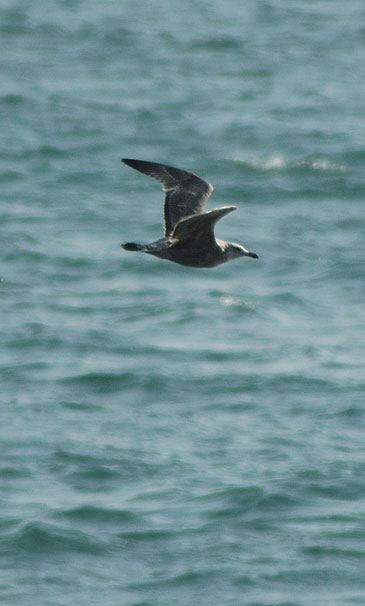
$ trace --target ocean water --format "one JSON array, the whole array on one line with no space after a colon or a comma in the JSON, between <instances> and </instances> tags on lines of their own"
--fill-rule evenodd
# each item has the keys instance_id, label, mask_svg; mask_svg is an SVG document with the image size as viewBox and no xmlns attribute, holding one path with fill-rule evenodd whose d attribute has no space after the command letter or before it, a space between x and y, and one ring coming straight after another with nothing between
<instances>
[{"instance_id":1,"label":"ocean water","mask_svg":"<svg viewBox=\"0 0 365 606\"><path fill-rule=\"evenodd\" d=\"M1 314L0 602L10 606L345 606L365 604L365 371L364 314L365 6L362 0L227 0L161 1L98 0L1 0L0 28L3 51L0 72L1 144L1 253L0 276ZM161 235L162 194L157 183L119 163L122 156L169 163L196 172L215 186L208 208L233 203L239 208L216 225L217 236L237 241L259 254L260 258L238 260L211 270L196 270L120 249L121 241L149 241Z\"/></svg>"}]
</instances>

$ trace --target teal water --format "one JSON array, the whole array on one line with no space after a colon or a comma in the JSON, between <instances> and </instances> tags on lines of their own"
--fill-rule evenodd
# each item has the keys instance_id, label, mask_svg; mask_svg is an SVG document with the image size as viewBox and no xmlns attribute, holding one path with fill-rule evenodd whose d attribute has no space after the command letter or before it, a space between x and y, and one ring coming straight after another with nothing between
<instances>
[{"instance_id":1,"label":"teal water","mask_svg":"<svg viewBox=\"0 0 365 606\"><path fill-rule=\"evenodd\" d=\"M1 141L1 318L0 601L10 606L191 606L337 606L365 604L365 375L364 312L365 6L361 0L335 1L243 0L132 3L128 1L60 0L50 3L3 0L0 10L0 29L3 51L0 72ZM120 164L122 156L169 163L195 172L216 186L208 208L233 203L239 208L217 225L218 236L242 243L259 254L260 260L242 259L211 270L195 270L120 249L121 241L149 241L161 235L162 193L154 182Z\"/></svg>"}]
</instances>

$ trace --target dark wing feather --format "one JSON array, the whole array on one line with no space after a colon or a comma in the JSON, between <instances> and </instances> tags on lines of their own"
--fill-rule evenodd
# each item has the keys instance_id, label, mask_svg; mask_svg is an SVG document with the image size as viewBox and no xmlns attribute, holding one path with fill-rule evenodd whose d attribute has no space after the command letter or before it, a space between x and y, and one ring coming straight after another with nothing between
<instances>
[{"instance_id":1,"label":"dark wing feather","mask_svg":"<svg viewBox=\"0 0 365 606\"><path fill-rule=\"evenodd\" d=\"M121 160L127 165L155 179L161 184L165 192L164 216L165 228L165 235L169 238L176 224L182 219L189 216L202 213L209 197L213 190L211 185L193 173L173 167L157 163L130 159Z\"/></svg>"},{"instance_id":2,"label":"dark wing feather","mask_svg":"<svg viewBox=\"0 0 365 606\"><path fill-rule=\"evenodd\" d=\"M193 240L198 240L202 245L204 241L207 244L215 241L214 231L214 227L217 221L227 214L238 208L235 206L225 206L223 207L217 208L202 214L188 217L179 221L176 225L172 233L172 238L175 238L181 242L186 243Z\"/></svg>"}]
</instances>

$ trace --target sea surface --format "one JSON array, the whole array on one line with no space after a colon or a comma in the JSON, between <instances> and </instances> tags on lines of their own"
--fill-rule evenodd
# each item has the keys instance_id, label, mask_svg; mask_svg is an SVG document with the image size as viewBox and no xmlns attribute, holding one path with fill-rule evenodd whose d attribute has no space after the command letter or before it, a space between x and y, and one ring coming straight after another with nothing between
<instances>
[{"instance_id":1,"label":"sea surface","mask_svg":"<svg viewBox=\"0 0 365 606\"><path fill-rule=\"evenodd\" d=\"M361 0L154 0L148 1L112 0L1 0L0 7L1 65L0 69L1 293L0 402L0 602L12 606L351 606L365 605L365 210L365 3ZM217 236L239 242L258 254L260 259L240 259L213 269L196 270L119 248L123 241L149 241L161 237L163 195L157 183L121 164L121 156L163 162L193 171L216 186L207 208L235 204L238 209L217 224Z\"/></svg>"}]
</instances>

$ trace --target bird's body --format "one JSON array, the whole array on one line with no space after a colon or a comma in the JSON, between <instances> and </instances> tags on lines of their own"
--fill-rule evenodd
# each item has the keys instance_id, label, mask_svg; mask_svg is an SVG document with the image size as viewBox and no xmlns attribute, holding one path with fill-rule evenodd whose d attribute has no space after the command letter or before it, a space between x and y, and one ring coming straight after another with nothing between
<instances>
[{"instance_id":1,"label":"bird's body","mask_svg":"<svg viewBox=\"0 0 365 606\"><path fill-rule=\"evenodd\" d=\"M214 231L215 223L223 216L236 209L236 206L226 206L203 212L206 203L213 190L212 186L196 175L187 171L157 163L128 159L122 159L125 164L155 179L161 183L165 192L164 220L165 228L165 237L148 244L127 243L122 245L125 250L143 252L187 266L199 268L211 268L235 258L243 256L258 258L256 254L249 251L239 244L234 243L215 238Z\"/></svg>"}]
</instances>

